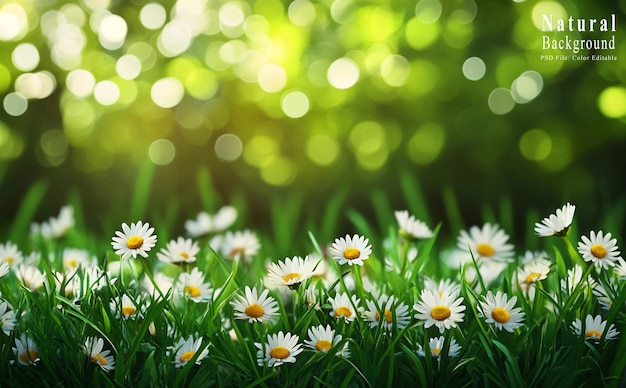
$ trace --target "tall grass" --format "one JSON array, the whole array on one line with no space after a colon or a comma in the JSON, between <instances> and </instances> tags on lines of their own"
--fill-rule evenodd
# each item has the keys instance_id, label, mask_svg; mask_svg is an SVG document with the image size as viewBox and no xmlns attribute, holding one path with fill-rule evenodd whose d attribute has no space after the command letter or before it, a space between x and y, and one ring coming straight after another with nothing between
<instances>
[{"instance_id":1,"label":"tall grass","mask_svg":"<svg viewBox=\"0 0 626 388\"><path fill-rule=\"evenodd\" d=\"M432 238L406 239L394 216L395 209L382 190L371 193L372 217L346 205L347 191L328 198L322 214L307 214L302 198L296 195L272 202L267 228L256 231L262 248L249 258L233 257L220 250L219 238L225 238L226 230L193 239L200 247L196 262L174 265L157 260L157 253L184 228L173 221L184 206L173 198L171 206L154 215L148 207L153 172L148 166L143 170L129 210L109 217L129 223L150 217L158 239L148 258L122 259L113 252L110 241L118 227L94 233L86 228L80 198L74 194L67 200L74 208L74 225L57 238L29 232L37 210L46 193L45 184L36 184L27 192L7 235L0 238L5 249L9 242L16 243L24 258L11 264L0 282L1 297L14 313L15 326L0 334L0 386L32 386L34 381L47 386L290 386L299 385L323 387L338 386L390 387L408 384L422 386L495 386L499 387L600 385L617 386L624 385L626 283L613 268L598 270L591 263L583 261L575 247L580 238L575 220L566 237L537 237L531 229L543 216L532 210L521 223L514 220L514 204L507 197L495 208L484 208L485 221L497 223L516 241L524 241L525 246L516 246L514 258L493 273L487 260L478 258L456 245L457 235L444 235L442 225L458 233L466 227L452 190L442 191L448 219L434 224L418 183L408 173L399 174L407 210L432 227ZM300 345L307 341L309 328L329 324L343 338L326 353L306 348L293 362L273 368L258 360L256 343L265 343L268 335L286 331L298 336ZM433 287L431 281L448 280L459 287L455 297L462 297L465 308L462 323L443 332L414 317L414 305L424 298L422 292ZM339 266L327 250L337 236L334 225L345 219L351 221L354 233L368 238L373 252L362 266ZM269 290L280 311L275 322L256 323L235 319L233 303L246 286ZM524 313L523 325L510 332L497 329L484 318L480 305L488 291L506 293ZM272 287L267 280L267 266L291 256L308 257L317 264L317 274L296 287ZM526 251L541 249L550 263L547 277L527 287L518 280ZM177 282L197 267L214 290L209 301L195 302L177 289ZM358 316L352 323L333 317L329 298L344 292L359 297ZM115 359L115 368L107 372L94 363L82 348L87 337L100 337ZM586 339L584 332L577 335L571 323L588 315L600 315L606 324L600 340ZM404 327L399 326L397 311L391 313L392 325L388 331L382 324L386 317L380 297L383 292L409 308L409 323ZM202 339L201 347L186 365L178 368L173 347L179 339L191 336ZM197 181L203 210L217 212L219 201L210 188L209 171L200 171ZM12 348L23 333L35 342L38 359L33 365L22 365ZM81 248L96 260L69 271L64 264L64 248ZM136 304L138 313L125 320L110 306L125 294ZM36 288L19 274L27 265L40 271L42 283ZM382 321L375 326L363 316L367 301L374 301ZM580 265L586 280L563 287L575 265ZM621 227L621 220L610 213L596 229ZM430 339L444 336L444 347L430 350ZM461 347L457 356L448 354L453 339ZM172 287L158 285L165 275L173 281ZM620 332L614 340L607 337L609 326ZM242 200L234 199L240 215L246 212ZM89 265L104 270L94 280ZM230 229L244 229L241 217ZM205 347L210 352L206 358L196 359ZM523 223L525 230L512 229ZM349 358L341 351L347 346ZM606 295L598 293L601 284Z\"/></svg>"}]
</instances>

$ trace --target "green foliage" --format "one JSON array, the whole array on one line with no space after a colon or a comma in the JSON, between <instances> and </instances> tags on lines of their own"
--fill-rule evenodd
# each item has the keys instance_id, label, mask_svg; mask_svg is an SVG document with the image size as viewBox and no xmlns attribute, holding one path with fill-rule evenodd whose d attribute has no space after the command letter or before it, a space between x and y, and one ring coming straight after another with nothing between
<instances>
[{"instance_id":1,"label":"green foliage","mask_svg":"<svg viewBox=\"0 0 626 388\"><path fill-rule=\"evenodd\" d=\"M626 347L622 334L626 328L626 282L610 269L601 269L583 259L574 247L574 226L565 237L519 237L520 242L541 239L536 245L550 248L548 276L528 286L518 276L526 265L521 258L503 266L495 276L485 268L491 263L473 251L465 252L466 261L454 262L449 257L451 236L446 236L440 223L433 228L431 238L413 239L397 225L392 206L382 191L373 191L370 198L375 216L371 217L345 205L345 196L332 197L323 215L309 215L301 196L275 200L271 207L272 227L267 235L261 235L261 250L250 257L236 257L224 252L215 238L202 237L196 261L177 265L156 260L156 250L164 248L176 227L166 223L171 217L160 218L164 225L154 224L159 241L146 258L119 259L108 246L104 257L100 250L114 232L94 237L79 219L83 212L76 207L77 223L63 235L55 238L27 232L46 187L38 185L25 198L11 234L21 247L30 247L36 253L26 261L41 273L41 285L30 284L16 264L0 281L0 298L10 304L16 319L16 326L0 336L0 385L29 386L34 379L46 386L196 386L201 385L262 387L303 385L317 387L470 386L516 387L539 386L618 385L623 378L626 362L619 355ZM269 263L309 254L320 272L292 289L285 286L271 289L269 295L277 302L278 312L275 323L235 319L233 301L238 299L246 286L261 290L270 285L266 276ZM303 347L310 328L327 324L342 338L325 353L305 347L294 362L270 368L266 360L259 363L256 343L265 344L268 335L289 331ZM441 280L448 280L459 287L455 293L465 306L462 321L444 332L415 317L415 304L423 300L423 292ZM337 232L332 226L344 216L354 225L350 233L368 237L374 253L361 266L337 265L328 248ZM524 313L523 325L508 332L486 321L481 305L488 291L506 293ZM69 272L64 263L64 249L82 242L104 271L90 280L86 266ZM209 301L195 301L177 285L193 268L201 271L214 290ZM84 348L87 337L102 338L116 365L108 373L91 360ZM357 315L354 322L334 317L329 298L344 292L359 298L361 303L351 306ZM588 340L584 332L576 334L572 322L599 314L606 325L601 338ZM37 345L38 360L35 365L21 365L12 349L23 333ZM184 366L177 367L175 346L180 338L203 338L200 346ZM501 215L505 226L516 225L510 200L504 198L497 210L484 208L484 216L494 224ZM121 318L118 299L126 294L138 310L127 319ZM421 199L418 186L404 177L405 197ZM201 173L198 186L206 206L215 206ZM407 201L412 212L427 215L428 209L421 201ZM138 186L135 204L149 202L149 190ZM455 215L454 193L444 191L449 214ZM569 271L580 265L580 279L573 282ZM400 323L400 306L407 306L407 323ZM368 302L372 302L378 318L368 319ZM396 298L389 312L382 294ZM442 336L443 346L431 349L431 340ZM173 287L162 286L162 274L171 278ZM323 233L304 229L301 225L318 226ZM141 214L149 209L140 206L130 213ZM72 196L71 205L79 207L81 200ZM462 225L459 213L456 220L447 224ZM619 333L615 339L609 329L615 327ZM223 232L214 232L213 237L224 238ZM150 186L148 176L140 184ZM208 356L199 357L206 348Z\"/></svg>"}]
</instances>

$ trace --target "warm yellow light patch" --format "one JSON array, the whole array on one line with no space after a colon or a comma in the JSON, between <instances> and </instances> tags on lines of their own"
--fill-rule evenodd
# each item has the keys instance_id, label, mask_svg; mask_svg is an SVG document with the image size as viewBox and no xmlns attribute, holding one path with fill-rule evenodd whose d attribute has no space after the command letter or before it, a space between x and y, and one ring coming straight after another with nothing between
<instances>
[{"instance_id":1,"label":"warm yellow light patch","mask_svg":"<svg viewBox=\"0 0 626 388\"><path fill-rule=\"evenodd\" d=\"M344 250L343 254L345 259L350 260L356 259L360 256L360 252L358 249L354 248L348 248Z\"/></svg>"},{"instance_id":2,"label":"warm yellow light patch","mask_svg":"<svg viewBox=\"0 0 626 388\"><path fill-rule=\"evenodd\" d=\"M290 273L283 276L283 280L288 283L290 281L294 279L298 282L300 281L300 275L297 273Z\"/></svg>"},{"instance_id":3,"label":"warm yellow light patch","mask_svg":"<svg viewBox=\"0 0 626 388\"><path fill-rule=\"evenodd\" d=\"M600 259L604 258L607 254L607 252L606 248L602 245L598 244L594 244L591 248L591 252L596 258L600 258Z\"/></svg>"},{"instance_id":4,"label":"warm yellow light patch","mask_svg":"<svg viewBox=\"0 0 626 388\"><path fill-rule=\"evenodd\" d=\"M485 257L489 257L494 255L495 254L495 250L493 246L491 244L487 243L481 243L477 244L476 249L479 255Z\"/></svg>"},{"instance_id":5,"label":"warm yellow light patch","mask_svg":"<svg viewBox=\"0 0 626 388\"><path fill-rule=\"evenodd\" d=\"M182 363L186 363L190 361L194 356L195 355L195 351L187 351L182 354L179 360L181 364Z\"/></svg>"},{"instance_id":6,"label":"warm yellow light patch","mask_svg":"<svg viewBox=\"0 0 626 388\"><path fill-rule=\"evenodd\" d=\"M451 310L446 306L440 305L436 305L438 306L433 307L431 311L431 317L436 320L441 321L442 321L450 317L451 313Z\"/></svg>"},{"instance_id":7,"label":"warm yellow light patch","mask_svg":"<svg viewBox=\"0 0 626 388\"><path fill-rule=\"evenodd\" d=\"M430 350L433 355L438 356L440 355L441 351L441 349L439 348L431 348L431 350Z\"/></svg>"},{"instance_id":8,"label":"warm yellow light patch","mask_svg":"<svg viewBox=\"0 0 626 388\"><path fill-rule=\"evenodd\" d=\"M184 292L192 297L197 297L201 296L201 292L199 288L193 285L188 285L184 287Z\"/></svg>"},{"instance_id":9,"label":"warm yellow light patch","mask_svg":"<svg viewBox=\"0 0 626 388\"><path fill-rule=\"evenodd\" d=\"M315 344L317 350L326 352L330 349L332 344L331 341L323 339L318 341L317 340L316 346Z\"/></svg>"},{"instance_id":10,"label":"warm yellow light patch","mask_svg":"<svg viewBox=\"0 0 626 388\"><path fill-rule=\"evenodd\" d=\"M352 315L352 311L349 307L344 306L340 307L339 307L333 311L336 317L344 316L344 317L348 318Z\"/></svg>"},{"instance_id":11,"label":"warm yellow light patch","mask_svg":"<svg viewBox=\"0 0 626 388\"><path fill-rule=\"evenodd\" d=\"M66 262L67 267L71 268L75 268L78 267L79 263L75 258L70 258L72 259L68 259Z\"/></svg>"},{"instance_id":12,"label":"warm yellow light patch","mask_svg":"<svg viewBox=\"0 0 626 388\"><path fill-rule=\"evenodd\" d=\"M265 313L263 308L260 305L256 304L250 304L250 305L246 307L245 312L247 316L254 318L258 318L262 317Z\"/></svg>"},{"instance_id":13,"label":"warm yellow light patch","mask_svg":"<svg viewBox=\"0 0 626 388\"><path fill-rule=\"evenodd\" d=\"M505 323L509 321L510 317L510 316L509 312L505 309L503 308L497 307L492 310L492 318L497 322L501 323Z\"/></svg>"},{"instance_id":14,"label":"warm yellow light patch","mask_svg":"<svg viewBox=\"0 0 626 388\"><path fill-rule=\"evenodd\" d=\"M14 263L15 259L13 257L9 256L8 258L7 256L4 260L6 263L10 264Z\"/></svg>"},{"instance_id":15,"label":"warm yellow light patch","mask_svg":"<svg viewBox=\"0 0 626 388\"><path fill-rule=\"evenodd\" d=\"M272 349L270 353L270 357L276 359L284 359L288 357L289 357L290 353L288 349L282 346L277 346L273 348Z\"/></svg>"},{"instance_id":16,"label":"warm yellow light patch","mask_svg":"<svg viewBox=\"0 0 626 388\"><path fill-rule=\"evenodd\" d=\"M130 249L136 249L140 248L143 244L144 240L142 237L135 235L130 237L129 237L126 242L126 246Z\"/></svg>"},{"instance_id":17,"label":"warm yellow light patch","mask_svg":"<svg viewBox=\"0 0 626 388\"><path fill-rule=\"evenodd\" d=\"M105 357L98 353L96 353L91 357L91 361L97 364L102 365L108 365L108 363Z\"/></svg>"},{"instance_id":18,"label":"warm yellow light patch","mask_svg":"<svg viewBox=\"0 0 626 388\"><path fill-rule=\"evenodd\" d=\"M180 256L185 259L189 259L189 254L186 252L182 252L181 251Z\"/></svg>"}]
</instances>

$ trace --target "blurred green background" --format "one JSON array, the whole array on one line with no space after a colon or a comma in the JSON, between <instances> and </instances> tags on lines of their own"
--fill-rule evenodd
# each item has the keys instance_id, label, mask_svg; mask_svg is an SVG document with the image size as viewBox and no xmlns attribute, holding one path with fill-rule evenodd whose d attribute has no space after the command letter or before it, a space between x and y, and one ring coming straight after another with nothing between
<instances>
[{"instance_id":1,"label":"blurred green background","mask_svg":"<svg viewBox=\"0 0 626 388\"><path fill-rule=\"evenodd\" d=\"M395 209L407 208L398 176L411 175L423 191L432 222L446 220L445 200L452 192L467 223L482 223L482 209L508 198L522 219L530 207L546 215L567 201L577 204L580 218L593 222L623 199L626 126L626 47L624 43L626 2L461 0L377 1L346 0L244 1L183 0L158 2L93 0L71 1L4 1L0 1L0 231L7 229L24 194L33 183L45 179L49 188L38 215L41 220L56 214L71 192L79 192L88 218L97 225L99 217L123 217L140 169L155 165L148 214L163 212L173 200L179 203L176 216L181 223L204 209L198 194L197 174L208 171L221 205L236 200L247 203L246 225L261 228L267 224L269 201L300 196L308 215L315 218L335 196L341 196L346 206L372 213L371 193L383 192ZM581 51L579 55L604 54L618 56L614 61L574 60L570 51L542 48L542 36L615 39L615 50ZM542 32L542 14L552 14L556 18L617 18L616 32ZM570 60L542 60L542 55L570 55Z\"/></svg>"}]
</instances>

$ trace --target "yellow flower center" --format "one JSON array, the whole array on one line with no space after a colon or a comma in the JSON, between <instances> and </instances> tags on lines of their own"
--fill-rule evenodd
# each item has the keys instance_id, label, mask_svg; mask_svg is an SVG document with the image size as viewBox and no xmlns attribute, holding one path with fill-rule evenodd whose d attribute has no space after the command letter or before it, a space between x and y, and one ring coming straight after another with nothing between
<instances>
[{"instance_id":1,"label":"yellow flower center","mask_svg":"<svg viewBox=\"0 0 626 388\"><path fill-rule=\"evenodd\" d=\"M441 352L441 349L439 348L431 348L431 353L436 356L439 356Z\"/></svg>"},{"instance_id":2,"label":"yellow flower center","mask_svg":"<svg viewBox=\"0 0 626 388\"><path fill-rule=\"evenodd\" d=\"M431 311L431 317L436 320L438 321L442 321L450 317L451 313L451 310L446 306L440 305L436 305L438 306L433 307Z\"/></svg>"},{"instance_id":3,"label":"yellow flower center","mask_svg":"<svg viewBox=\"0 0 626 388\"><path fill-rule=\"evenodd\" d=\"M289 357L290 353L288 349L282 346L277 346L273 348L272 348L270 353L270 357L276 359L284 359L288 357Z\"/></svg>"},{"instance_id":4,"label":"yellow flower center","mask_svg":"<svg viewBox=\"0 0 626 388\"><path fill-rule=\"evenodd\" d=\"M263 307L257 304L251 304L245 308L245 314L252 318L257 318L262 317L265 313Z\"/></svg>"},{"instance_id":5,"label":"yellow flower center","mask_svg":"<svg viewBox=\"0 0 626 388\"><path fill-rule=\"evenodd\" d=\"M348 318L352 315L352 311L349 307L343 306L341 307L339 307L336 309L334 311L335 316L338 317L344 316L344 317Z\"/></svg>"},{"instance_id":6,"label":"yellow flower center","mask_svg":"<svg viewBox=\"0 0 626 388\"><path fill-rule=\"evenodd\" d=\"M142 237L135 235L130 237L129 237L126 242L126 246L130 249L136 249L140 248L143 244L144 240Z\"/></svg>"},{"instance_id":7,"label":"yellow flower center","mask_svg":"<svg viewBox=\"0 0 626 388\"><path fill-rule=\"evenodd\" d=\"M13 257L9 256L8 258L7 256L4 260L6 263L10 264L14 263L15 259Z\"/></svg>"},{"instance_id":8,"label":"yellow flower center","mask_svg":"<svg viewBox=\"0 0 626 388\"><path fill-rule=\"evenodd\" d=\"M348 260L352 260L356 259L360 256L360 252L358 249L354 248L348 248L344 250L343 254L344 258Z\"/></svg>"},{"instance_id":9,"label":"yellow flower center","mask_svg":"<svg viewBox=\"0 0 626 388\"><path fill-rule=\"evenodd\" d=\"M530 284L535 283L541 276L541 274L540 273L532 272L534 273L530 273L525 279L525 283Z\"/></svg>"},{"instance_id":10,"label":"yellow flower center","mask_svg":"<svg viewBox=\"0 0 626 388\"><path fill-rule=\"evenodd\" d=\"M190 296L193 297L197 297L201 296L201 292L199 288L195 286L191 285L188 285L184 287L184 292Z\"/></svg>"},{"instance_id":11,"label":"yellow flower center","mask_svg":"<svg viewBox=\"0 0 626 388\"><path fill-rule=\"evenodd\" d=\"M79 264L78 260L74 259L76 258L71 258L66 261L66 266L70 268L76 268Z\"/></svg>"},{"instance_id":12,"label":"yellow flower center","mask_svg":"<svg viewBox=\"0 0 626 388\"><path fill-rule=\"evenodd\" d=\"M299 281L300 279L300 275L297 273L290 273L283 276L283 280L286 282L288 282L294 279L296 279L296 281Z\"/></svg>"},{"instance_id":13,"label":"yellow flower center","mask_svg":"<svg viewBox=\"0 0 626 388\"><path fill-rule=\"evenodd\" d=\"M97 353L92 356L91 361L97 364L102 365L108 365L108 363L105 357L98 353Z\"/></svg>"},{"instance_id":14,"label":"yellow flower center","mask_svg":"<svg viewBox=\"0 0 626 388\"><path fill-rule=\"evenodd\" d=\"M497 307L492 310L492 318L497 322L501 323L505 323L509 321L510 317L510 316L509 312L505 309L503 308Z\"/></svg>"},{"instance_id":15,"label":"yellow flower center","mask_svg":"<svg viewBox=\"0 0 626 388\"><path fill-rule=\"evenodd\" d=\"M591 248L591 252L596 258L600 258L600 259L604 258L607 254L607 250L606 249L603 245L599 244L594 244Z\"/></svg>"},{"instance_id":16,"label":"yellow flower center","mask_svg":"<svg viewBox=\"0 0 626 388\"><path fill-rule=\"evenodd\" d=\"M393 315L391 311L387 309L385 309L384 313L385 319L387 322L387 323L391 324L393 321ZM380 316L379 312L376 312L375 317L376 321L380 320Z\"/></svg>"},{"instance_id":17,"label":"yellow flower center","mask_svg":"<svg viewBox=\"0 0 626 388\"><path fill-rule=\"evenodd\" d=\"M487 243L479 243L481 244L477 244L476 249L479 255L483 257L489 257L494 255L495 254L495 250L493 246L491 244Z\"/></svg>"},{"instance_id":18,"label":"yellow flower center","mask_svg":"<svg viewBox=\"0 0 626 388\"><path fill-rule=\"evenodd\" d=\"M589 330L585 332L585 338L601 338L602 334L602 333L596 330Z\"/></svg>"},{"instance_id":19,"label":"yellow flower center","mask_svg":"<svg viewBox=\"0 0 626 388\"><path fill-rule=\"evenodd\" d=\"M316 349L319 351L323 351L327 352L331 347L332 344L331 341L322 339L322 340L317 341L316 345Z\"/></svg>"},{"instance_id":20,"label":"yellow flower center","mask_svg":"<svg viewBox=\"0 0 626 388\"><path fill-rule=\"evenodd\" d=\"M245 247L238 246L240 247L235 247L231 250L230 255L230 257L234 258L239 255L243 255L245 252Z\"/></svg>"},{"instance_id":21,"label":"yellow flower center","mask_svg":"<svg viewBox=\"0 0 626 388\"><path fill-rule=\"evenodd\" d=\"M122 309L122 315L126 317L127 316L131 316L135 314L136 312L136 308L133 306L123 306Z\"/></svg>"},{"instance_id":22,"label":"yellow flower center","mask_svg":"<svg viewBox=\"0 0 626 388\"><path fill-rule=\"evenodd\" d=\"M33 362L38 359L38 355L37 351L33 350L26 350L26 351L22 353L19 357L20 360L24 363L29 363Z\"/></svg>"},{"instance_id":23,"label":"yellow flower center","mask_svg":"<svg viewBox=\"0 0 626 388\"><path fill-rule=\"evenodd\" d=\"M182 363L186 363L190 361L194 356L195 355L195 351L187 351L182 354L179 360L181 364Z\"/></svg>"},{"instance_id":24,"label":"yellow flower center","mask_svg":"<svg viewBox=\"0 0 626 388\"><path fill-rule=\"evenodd\" d=\"M180 256L185 259L189 259L189 254L186 252L182 252L181 251Z\"/></svg>"}]
</instances>

